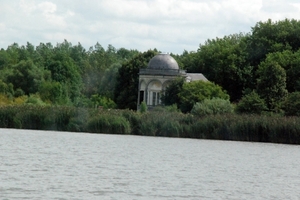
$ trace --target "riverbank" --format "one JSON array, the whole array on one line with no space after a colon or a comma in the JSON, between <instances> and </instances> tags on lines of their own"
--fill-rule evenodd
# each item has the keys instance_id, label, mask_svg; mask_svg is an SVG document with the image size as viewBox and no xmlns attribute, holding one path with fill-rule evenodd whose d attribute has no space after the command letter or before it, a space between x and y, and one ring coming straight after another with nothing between
<instances>
[{"instance_id":1,"label":"riverbank","mask_svg":"<svg viewBox=\"0 0 300 200\"><path fill-rule=\"evenodd\" d=\"M263 116L259 115L243 115L233 114L208 116L200 118L190 114L186 114L161 110L142 113L129 110L114 110L77 108L73 107L51 106L32 106L28 105L24 106L0 106L0 128L13 128L24 129L47 130L60 131L123 134L172 137L225 140L280 143L289 144L300 144L300 117L295 117Z\"/></svg>"}]
</instances>

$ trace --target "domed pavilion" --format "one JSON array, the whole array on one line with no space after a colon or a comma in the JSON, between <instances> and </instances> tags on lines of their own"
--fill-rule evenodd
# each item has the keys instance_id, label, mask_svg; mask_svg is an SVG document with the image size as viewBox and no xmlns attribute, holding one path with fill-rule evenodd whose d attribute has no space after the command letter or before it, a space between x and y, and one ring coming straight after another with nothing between
<instances>
[{"instance_id":1,"label":"domed pavilion","mask_svg":"<svg viewBox=\"0 0 300 200\"><path fill-rule=\"evenodd\" d=\"M201 73L186 73L186 71L179 68L178 64L174 58L168 54L158 54L151 59L148 64L147 68L144 69L140 69L139 74L138 105L138 110L140 105L144 100L148 107L151 108L158 105L162 105L161 99L162 95L167 87L176 77L180 76L185 77L187 82L198 80L208 81Z\"/></svg>"}]
</instances>

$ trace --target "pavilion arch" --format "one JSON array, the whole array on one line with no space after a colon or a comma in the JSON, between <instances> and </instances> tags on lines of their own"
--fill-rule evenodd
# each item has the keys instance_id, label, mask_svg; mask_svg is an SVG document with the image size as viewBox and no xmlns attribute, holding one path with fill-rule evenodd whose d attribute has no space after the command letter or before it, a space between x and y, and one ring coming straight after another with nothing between
<instances>
[{"instance_id":1,"label":"pavilion arch","mask_svg":"<svg viewBox=\"0 0 300 200\"><path fill-rule=\"evenodd\" d=\"M147 105L153 106L158 105L162 104L161 103L162 87L163 85L161 81L157 79L152 79L147 85Z\"/></svg>"},{"instance_id":2,"label":"pavilion arch","mask_svg":"<svg viewBox=\"0 0 300 200\"><path fill-rule=\"evenodd\" d=\"M151 79L147 84L147 90L162 90L162 84L163 86L162 82L158 79Z\"/></svg>"}]
</instances>

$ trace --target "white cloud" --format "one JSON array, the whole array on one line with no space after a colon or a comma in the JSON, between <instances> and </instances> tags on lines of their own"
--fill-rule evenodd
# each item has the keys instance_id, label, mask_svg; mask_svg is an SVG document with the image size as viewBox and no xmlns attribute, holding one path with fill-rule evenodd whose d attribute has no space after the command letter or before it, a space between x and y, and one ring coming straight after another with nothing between
<instances>
[{"instance_id":1,"label":"white cloud","mask_svg":"<svg viewBox=\"0 0 300 200\"><path fill-rule=\"evenodd\" d=\"M242 0L148 0L90 0L85 2L77 0L21 0L17 1L6 1L0 8L1 15L0 22L1 37L0 48L5 48L14 42L24 45L27 41L37 45L41 42L50 42L54 44L61 42L66 39L74 44L79 42L87 48L99 42L105 48L109 43L118 48L122 47L144 51L154 47L165 52L181 53L185 49L190 51L197 50L199 44L213 38L241 32L250 32L251 28L259 21L265 21L270 18L275 21L287 18L300 19L300 5L298 0L254 0L250 1Z\"/></svg>"},{"instance_id":2,"label":"white cloud","mask_svg":"<svg viewBox=\"0 0 300 200\"><path fill-rule=\"evenodd\" d=\"M43 2L37 5L37 12L40 13L41 13L41 19L38 20L43 20L46 24L48 26L54 27L57 29L64 29L68 28L67 25L67 23L65 21L65 15L67 14L58 14L57 12L57 8L56 4L49 2Z\"/></svg>"},{"instance_id":3,"label":"white cloud","mask_svg":"<svg viewBox=\"0 0 300 200\"><path fill-rule=\"evenodd\" d=\"M43 14L44 15L48 16L47 15L55 13L57 11L57 7L56 4L55 4L51 2L43 2L39 4L37 5L39 6L37 6L39 10L40 10Z\"/></svg>"}]
</instances>

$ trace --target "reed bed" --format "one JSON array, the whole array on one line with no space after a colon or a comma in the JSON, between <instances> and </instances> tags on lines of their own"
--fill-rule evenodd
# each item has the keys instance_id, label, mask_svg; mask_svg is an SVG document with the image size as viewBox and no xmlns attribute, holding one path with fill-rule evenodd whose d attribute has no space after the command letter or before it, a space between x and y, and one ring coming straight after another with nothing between
<instances>
[{"instance_id":1,"label":"reed bed","mask_svg":"<svg viewBox=\"0 0 300 200\"><path fill-rule=\"evenodd\" d=\"M169 112L165 110L153 111L142 113L129 110L121 110L113 109L109 110L101 109L91 109L57 106L38 106L25 105L21 106L0 106L0 128L13 128L32 129L62 131L82 132L139 135L152 136L175 137L205 139L231 140L240 141L265 142L293 144L300 144L300 117L294 117L268 116L260 115L241 115L235 114L213 115L202 117L198 117L191 114L185 114L178 112Z\"/></svg>"}]
</instances>

